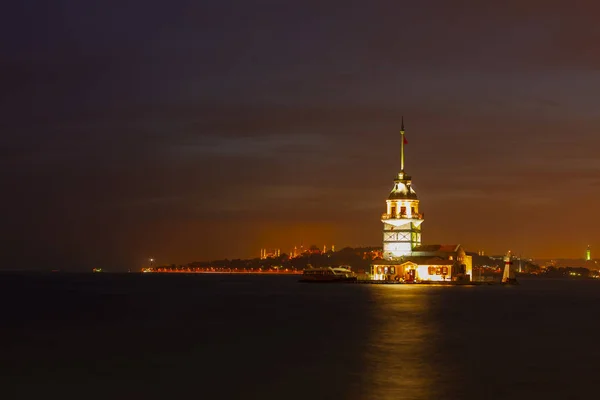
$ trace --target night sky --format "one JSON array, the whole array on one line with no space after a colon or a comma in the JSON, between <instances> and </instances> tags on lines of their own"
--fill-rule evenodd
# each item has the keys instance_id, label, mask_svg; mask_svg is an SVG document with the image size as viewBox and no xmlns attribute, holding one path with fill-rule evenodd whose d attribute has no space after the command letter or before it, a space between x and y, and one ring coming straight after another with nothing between
<instances>
[{"instance_id":1,"label":"night sky","mask_svg":"<svg viewBox=\"0 0 600 400\"><path fill-rule=\"evenodd\" d=\"M0 259L1 268L138 269L152 255L160 263L182 263L220 258L258 257L260 247L279 247L285 253L295 245L382 246L381 214L399 168L400 119L405 116L407 166L424 211L423 238L424 243L460 243L470 251L485 250L488 255L509 250L530 257L582 257L588 243L600 253L600 51L600 3L593 1L258 1L55 0L31 1L2 5L0 53L1 106L0 169L2 217Z\"/></svg>"}]
</instances>

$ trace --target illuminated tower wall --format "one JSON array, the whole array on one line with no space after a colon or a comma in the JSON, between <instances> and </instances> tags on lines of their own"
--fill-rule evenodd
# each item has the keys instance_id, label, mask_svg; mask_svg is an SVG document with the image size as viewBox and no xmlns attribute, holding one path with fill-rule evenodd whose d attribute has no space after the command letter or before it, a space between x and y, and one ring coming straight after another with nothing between
<instances>
[{"instance_id":1,"label":"illuminated tower wall","mask_svg":"<svg viewBox=\"0 0 600 400\"><path fill-rule=\"evenodd\" d=\"M419 209L419 202L416 193L412 187L411 177L406 174L404 170L404 145L406 142L404 136L404 126L402 122L401 135L401 170L394 182L394 186L386 202L386 211L381 218L383 225L383 256L387 259L393 259L410 254L415 247L421 244L421 225L424 220L423 215Z\"/></svg>"}]
</instances>

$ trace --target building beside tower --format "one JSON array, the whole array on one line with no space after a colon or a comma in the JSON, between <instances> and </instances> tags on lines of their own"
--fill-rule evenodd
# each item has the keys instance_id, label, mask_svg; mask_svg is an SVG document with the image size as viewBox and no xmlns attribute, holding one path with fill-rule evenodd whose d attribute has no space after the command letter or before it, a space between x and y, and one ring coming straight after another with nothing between
<instances>
[{"instance_id":1,"label":"building beside tower","mask_svg":"<svg viewBox=\"0 0 600 400\"><path fill-rule=\"evenodd\" d=\"M420 210L417 195L412 185L412 178L405 171L405 161L404 148L407 143L405 136L404 124L402 119L401 129L400 160L400 171L394 181L394 185L386 201L386 212L382 214L381 219L383 226L383 259L374 262L371 266L371 278L377 280L392 280L408 282L429 281L448 281L471 280L472 272L472 260L460 245L422 245L422 225L424 221L424 215Z\"/></svg>"}]
</instances>

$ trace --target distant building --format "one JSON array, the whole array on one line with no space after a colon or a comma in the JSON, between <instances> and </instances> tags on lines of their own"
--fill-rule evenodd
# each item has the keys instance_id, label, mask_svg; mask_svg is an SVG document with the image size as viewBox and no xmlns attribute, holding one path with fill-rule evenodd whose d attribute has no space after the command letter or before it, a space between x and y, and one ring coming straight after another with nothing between
<instances>
[{"instance_id":1,"label":"distant building","mask_svg":"<svg viewBox=\"0 0 600 400\"><path fill-rule=\"evenodd\" d=\"M302 256L305 254L305 250L303 245L299 246L301 247L295 246L290 252L290 258L297 258Z\"/></svg>"},{"instance_id":2,"label":"distant building","mask_svg":"<svg viewBox=\"0 0 600 400\"><path fill-rule=\"evenodd\" d=\"M263 259L272 258L276 258L280 256L280 249L268 249L264 248L266 249L261 249L261 253L260 258Z\"/></svg>"},{"instance_id":3,"label":"distant building","mask_svg":"<svg viewBox=\"0 0 600 400\"><path fill-rule=\"evenodd\" d=\"M292 258L296 258L304 256L307 256L311 254L318 254L318 255L327 253L327 247L328 246L324 245L322 250L315 245L311 245L308 249L305 249L302 243L299 248L296 246L290 250L289 257ZM332 245L329 251L331 252L335 252L335 247L336 246Z\"/></svg>"},{"instance_id":4,"label":"distant building","mask_svg":"<svg viewBox=\"0 0 600 400\"><path fill-rule=\"evenodd\" d=\"M363 259L374 260L379 260L383 259L383 250L381 249L375 249L373 250L367 251L363 253Z\"/></svg>"},{"instance_id":5,"label":"distant building","mask_svg":"<svg viewBox=\"0 0 600 400\"><path fill-rule=\"evenodd\" d=\"M589 245L588 244L586 251L586 256L585 260L587 261L591 261L592 260L591 255L591 249Z\"/></svg>"},{"instance_id":6,"label":"distant building","mask_svg":"<svg viewBox=\"0 0 600 400\"><path fill-rule=\"evenodd\" d=\"M425 216L419 209L419 201L412 185L412 178L404 171L404 147L406 143L404 125L402 120L401 131L401 169L394 181L394 186L386 202L386 211L381 218L383 225L383 260L374 261L371 265L371 277L376 280L423 281L470 280L472 275L472 257L468 256L460 245L422 245L421 228Z\"/></svg>"}]
</instances>

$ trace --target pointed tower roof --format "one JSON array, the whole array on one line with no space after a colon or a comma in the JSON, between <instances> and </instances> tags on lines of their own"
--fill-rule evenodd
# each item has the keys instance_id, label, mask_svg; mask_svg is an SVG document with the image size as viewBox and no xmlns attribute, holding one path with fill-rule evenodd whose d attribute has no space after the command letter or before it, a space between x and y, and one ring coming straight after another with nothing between
<instances>
[{"instance_id":1,"label":"pointed tower roof","mask_svg":"<svg viewBox=\"0 0 600 400\"><path fill-rule=\"evenodd\" d=\"M406 199L417 200L417 195L411 185L410 178L411 177L407 177L410 179L394 179L395 184L393 189L388 197L389 200L399 200Z\"/></svg>"}]
</instances>

